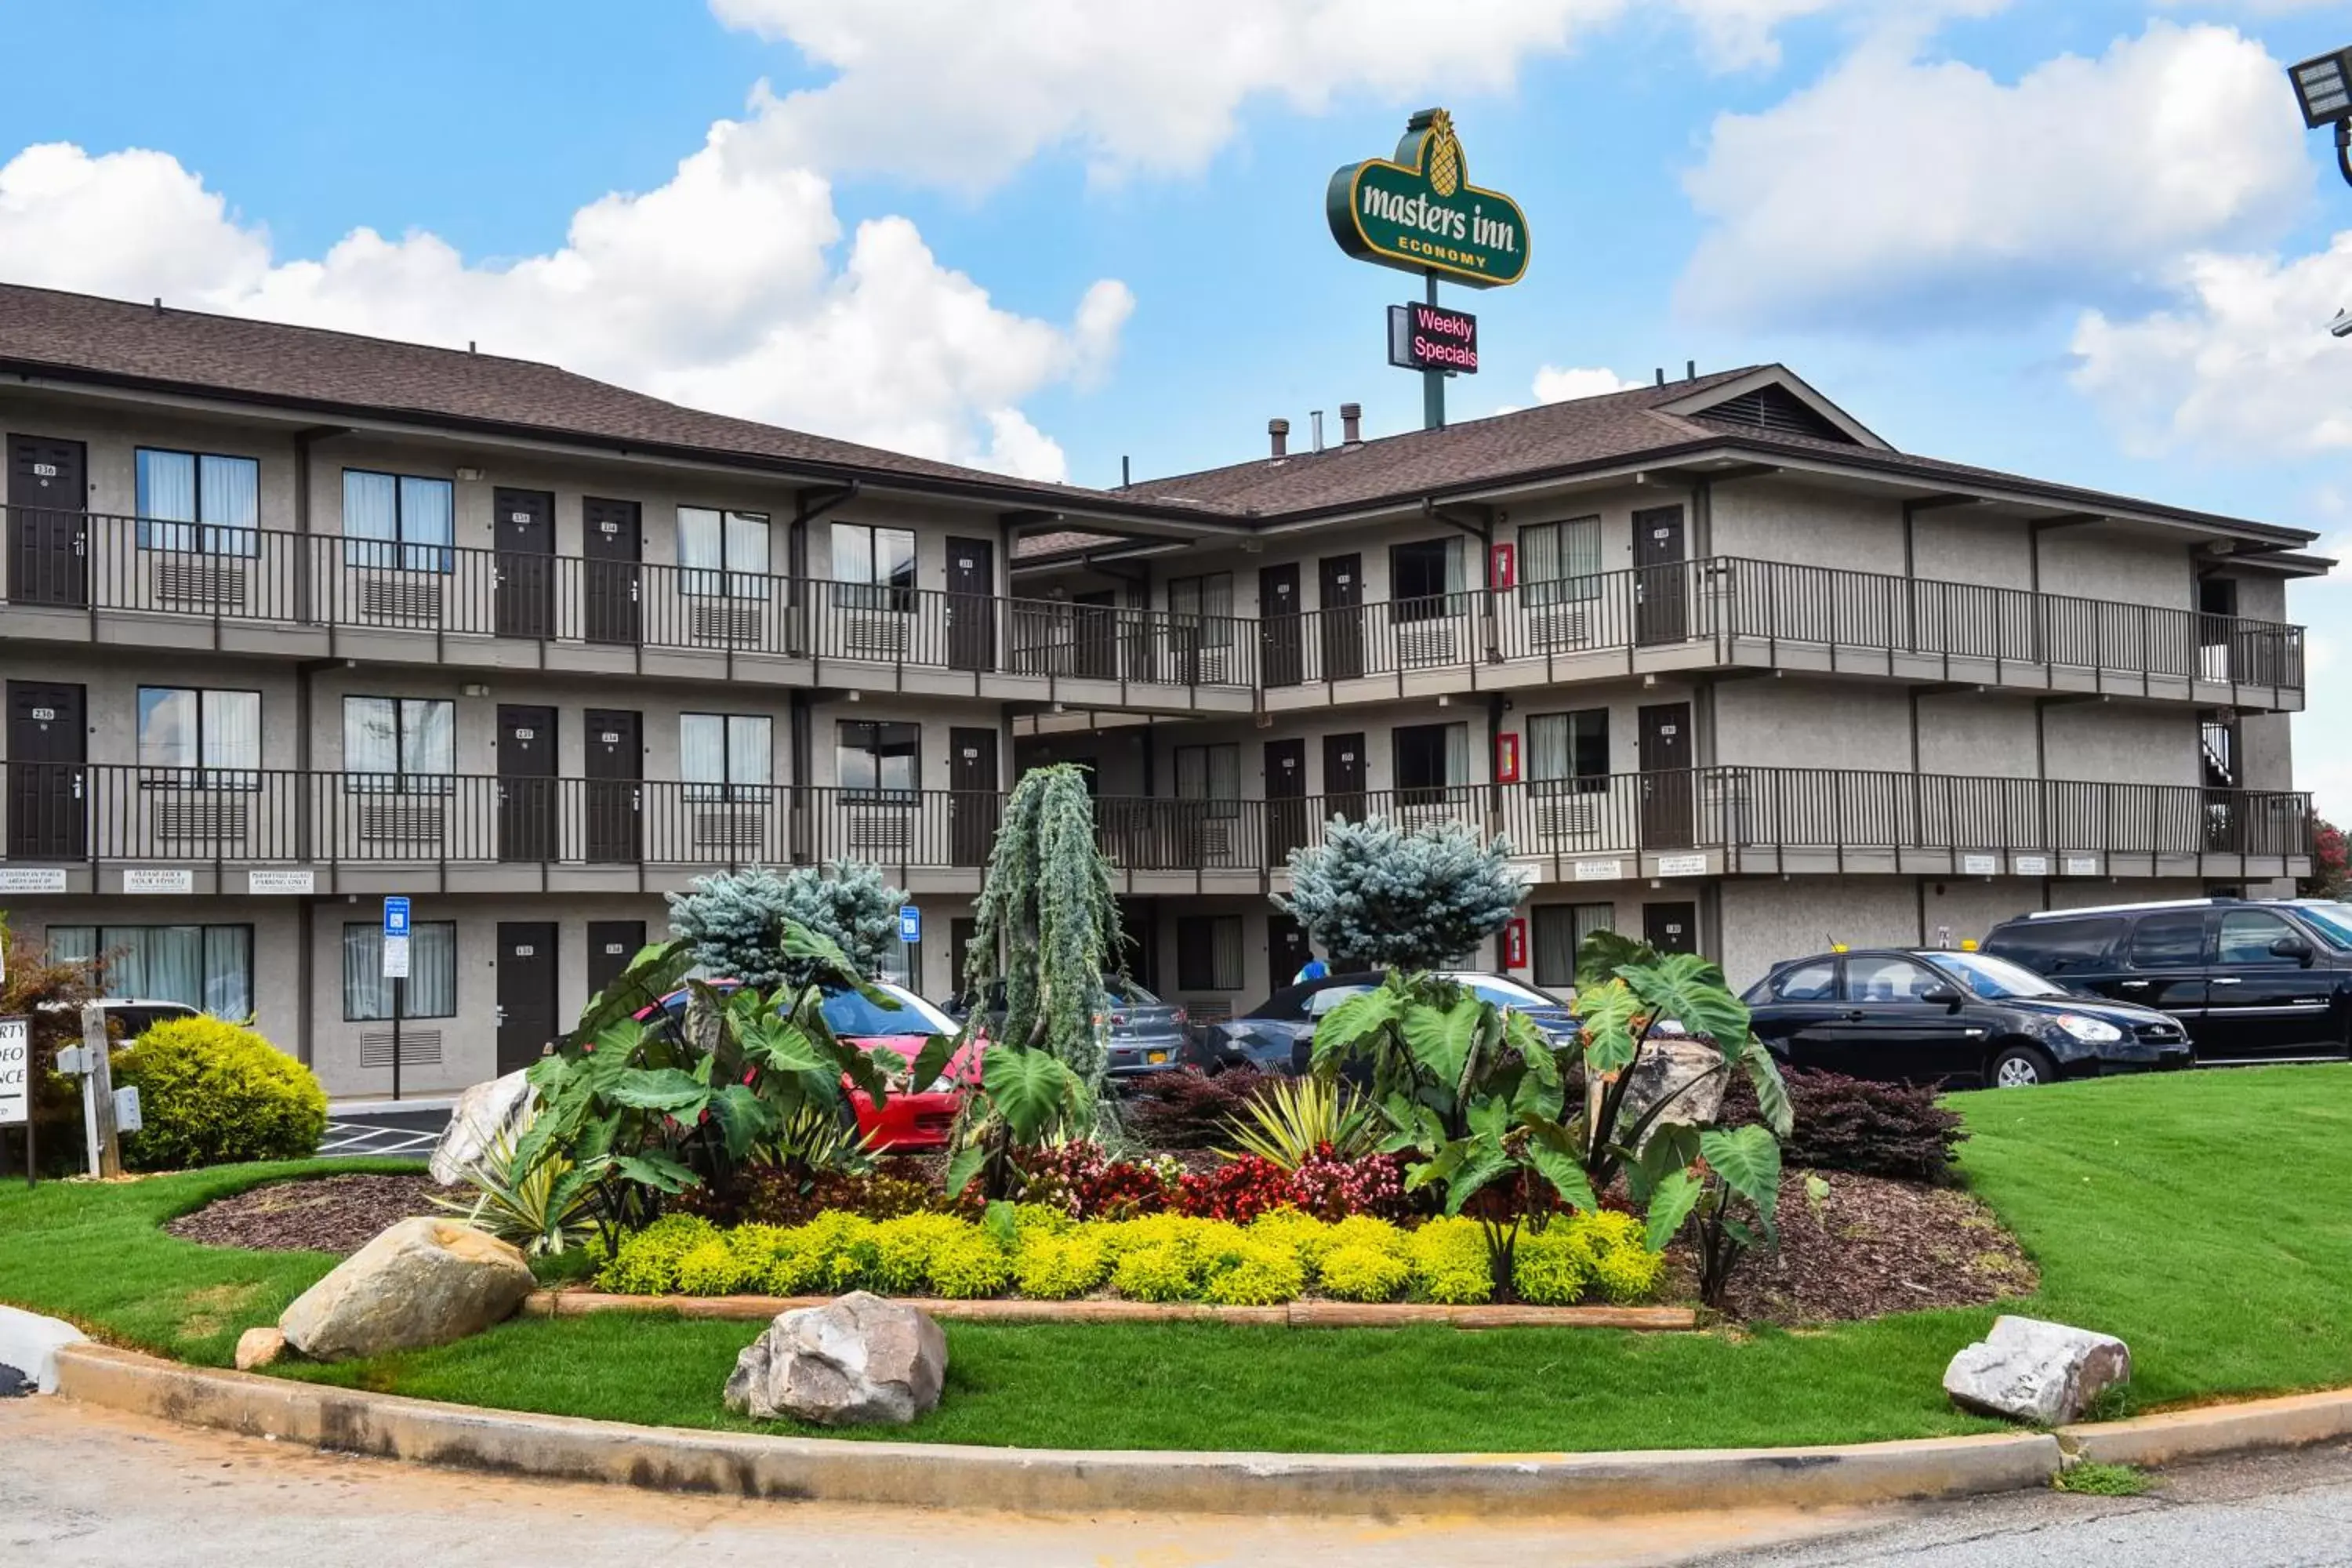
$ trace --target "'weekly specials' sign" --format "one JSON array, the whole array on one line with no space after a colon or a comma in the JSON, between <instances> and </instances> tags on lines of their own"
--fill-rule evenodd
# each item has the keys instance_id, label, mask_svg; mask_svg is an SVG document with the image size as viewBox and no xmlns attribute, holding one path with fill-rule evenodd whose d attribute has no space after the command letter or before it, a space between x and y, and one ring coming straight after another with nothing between
<instances>
[{"instance_id":1,"label":"'weekly specials' sign","mask_svg":"<svg viewBox=\"0 0 2352 1568\"><path fill-rule=\"evenodd\" d=\"M1414 272L1434 272L1471 287L1486 288L1516 283L1525 272L1529 254L1526 216L1511 197L1469 184L1464 152L1446 110L1438 108L1413 114L1393 160L1367 160L1335 171L1327 191L1327 217L1339 246L1352 257Z\"/></svg>"}]
</instances>

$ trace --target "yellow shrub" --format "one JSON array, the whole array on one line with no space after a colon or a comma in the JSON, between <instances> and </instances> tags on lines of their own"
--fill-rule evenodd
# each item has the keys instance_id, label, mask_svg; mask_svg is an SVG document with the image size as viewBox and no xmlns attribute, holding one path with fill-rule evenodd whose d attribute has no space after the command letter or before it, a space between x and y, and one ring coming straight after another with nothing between
<instances>
[{"instance_id":1,"label":"yellow shrub","mask_svg":"<svg viewBox=\"0 0 2352 1568\"><path fill-rule=\"evenodd\" d=\"M1522 1233L1516 1243L1513 1271L1515 1287L1521 1300L1535 1305L1570 1305L1580 1300L1591 1277L1593 1258L1585 1237L1577 1235L1575 1223L1564 1217L1554 1220L1544 1231Z\"/></svg>"},{"instance_id":2,"label":"yellow shrub","mask_svg":"<svg viewBox=\"0 0 2352 1568\"><path fill-rule=\"evenodd\" d=\"M699 1216L675 1214L660 1219L623 1241L614 1256L599 1272L597 1282L601 1289L616 1293L642 1295L669 1294L678 1290L680 1264L689 1251L719 1237L716 1227Z\"/></svg>"},{"instance_id":3,"label":"yellow shrub","mask_svg":"<svg viewBox=\"0 0 2352 1568\"><path fill-rule=\"evenodd\" d=\"M1320 1287L1324 1293L1340 1300L1370 1302L1391 1301L1404 1289L1412 1275L1411 1266L1394 1252L1374 1246L1357 1243L1332 1247L1323 1254L1319 1268Z\"/></svg>"},{"instance_id":4,"label":"yellow shrub","mask_svg":"<svg viewBox=\"0 0 2352 1568\"><path fill-rule=\"evenodd\" d=\"M210 1016L176 1018L154 1025L110 1062L116 1085L139 1089L143 1127L122 1141L125 1158L135 1169L178 1169L249 1161L305 1158L316 1153L326 1123L327 1098L311 1071L253 1030Z\"/></svg>"},{"instance_id":5,"label":"yellow shrub","mask_svg":"<svg viewBox=\"0 0 2352 1568\"><path fill-rule=\"evenodd\" d=\"M1411 1261L1410 1235L1391 1223L1369 1216L1350 1216L1328 1227L1321 1242L1326 1253L1348 1247L1367 1247L1388 1255L1402 1262Z\"/></svg>"},{"instance_id":6,"label":"yellow shrub","mask_svg":"<svg viewBox=\"0 0 2352 1568\"><path fill-rule=\"evenodd\" d=\"M858 1287L873 1261L873 1222L845 1211L828 1211L806 1225L785 1230L762 1282L770 1293L782 1295L837 1294Z\"/></svg>"},{"instance_id":7,"label":"yellow shrub","mask_svg":"<svg viewBox=\"0 0 2352 1568\"><path fill-rule=\"evenodd\" d=\"M1332 1226L1296 1208L1285 1207L1262 1215L1246 1227L1250 1237L1286 1249L1295 1256L1308 1280L1313 1280Z\"/></svg>"},{"instance_id":8,"label":"yellow shrub","mask_svg":"<svg viewBox=\"0 0 2352 1568\"><path fill-rule=\"evenodd\" d=\"M1273 1305L1295 1300L1306 1288L1306 1273L1297 1247L1281 1239L1245 1237L1239 1241L1204 1249L1201 1262L1202 1293L1208 1301L1221 1305L1249 1306Z\"/></svg>"},{"instance_id":9,"label":"yellow shrub","mask_svg":"<svg viewBox=\"0 0 2352 1568\"><path fill-rule=\"evenodd\" d=\"M1492 1299L1493 1280L1484 1233L1478 1223L1468 1218L1452 1217L1430 1220L1410 1235L1413 1279L1419 1294L1430 1301L1447 1304L1479 1304Z\"/></svg>"},{"instance_id":10,"label":"yellow shrub","mask_svg":"<svg viewBox=\"0 0 2352 1568\"><path fill-rule=\"evenodd\" d=\"M919 1294L929 1282L932 1260L938 1248L973 1228L969 1223L950 1215L926 1213L911 1215L877 1224L870 1234L871 1264L865 1273L867 1288L887 1294Z\"/></svg>"},{"instance_id":11,"label":"yellow shrub","mask_svg":"<svg viewBox=\"0 0 2352 1568\"><path fill-rule=\"evenodd\" d=\"M1085 1295L1099 1285L1110 1270L1113 1259L1108 1247L1095 1226L1061 1234L1023 1234L1015 1260L1014 1281L1023 1295L1042 1300L1066 1300Z\"/></svg>"},{"instance_id":12,"label":"yellow shrub","mask_svg":"<svg viewBox=\"0 0 2352 1568\"><path fill-rule=\"evenodd\" d=\"M1119 1255L1113 1278L1118 1293L1132 1300L1168 1302L1188 1300L1196 1292L1197 1280L1190 1248L1178 1241L1164 1241L1132 1247Z\"/></svg>"},{"instance_id":13,"label":"yellow shrub","mask_svg":"<svg viewBox=\"0 0 2352 1568\"><path fill-rule=\"evenodd\" d=\"M726 1238L736 1258L740 1289L765 1288L765 1282L777 1258L791 1246L793 1232L786 1227L749 1223L726 1232Z\"/></svg>"},{"instance_id":14,"label":"yellow shrub","mask_svg":"<svg viewBox=\"0 0 2352 1568\"><path fill-rule=\"evenodd\" d=\"M726 1240L715 1237L696 1245L679 1259L677 1270L677 1289L682 1295L714 1296L731 1294L740 1288L743 1273L739 1256Z\"/></svg>"},{"instance_id":15,"label":"yellow shrub","mask_svg":"<svg viewBox=\"0 0 2352 1568\"><path fill-rule=\"evenodd\" d=\"M950 1299L974 1299L992 1296L1003 1290L1013 1276L1012 1258L996 1240L979 1226L960 1222L957 1233L941 1238L929 1258L931 1285L940 1297Z\"/></svg>"},{"instance_id":16,"label":"yellow shrub","mask_svg":"<svg viewBox=\"0 0 2352 1568\"><path fill-rule=\"evenodd\" d=\"M1594 1285L1611 1303L1632 1304L1654 1299L1663 1286L1667 1264L1663 1255L1649 1249L1644 1225L1632 1215L1607 1212L1580 1217L1580 1226L1591 1256L1591 1277Z\"/></svg>"}]
</instances>

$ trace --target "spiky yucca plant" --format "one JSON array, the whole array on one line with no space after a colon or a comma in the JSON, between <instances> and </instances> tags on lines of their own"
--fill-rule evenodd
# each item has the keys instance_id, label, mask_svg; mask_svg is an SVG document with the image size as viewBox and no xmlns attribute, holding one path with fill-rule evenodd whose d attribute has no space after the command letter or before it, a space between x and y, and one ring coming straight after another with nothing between
<instances>
[{"instance_id":1,"label":"spiky yucca plant","mask_svg":"<svg viewBox=\"0 0 2352 1568\"><path fill-rule=\"evenodd\" d=\"M1261 1085L1238 1114L1226 1121L1226 1134L1238 1148L1218 1149L1217 1153L1231 1159L1244 1152L1259 1155L1286 1170L1295 1172L1325 1147L1341 1159L1354 1159L1374 1152L1387 1130L1373 1121L1372 1108L1342 1083L1313 1077L1274 1079Z\"/></svg>"}]
</instances>

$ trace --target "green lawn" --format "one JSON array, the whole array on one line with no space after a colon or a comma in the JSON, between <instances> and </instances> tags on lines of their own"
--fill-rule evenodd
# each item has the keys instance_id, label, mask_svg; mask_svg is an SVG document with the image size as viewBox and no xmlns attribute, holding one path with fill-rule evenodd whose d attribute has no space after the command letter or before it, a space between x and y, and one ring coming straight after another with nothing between
<instances>
[{"instance_id":1,"label":"green lawn","mask_svg":"<svg viewBox=\"0 0 2352 1568\"><path fill-rule=\"evenodd\" d=\"M912 1435L937 1440L1039 1446L1363 1450L1529 1450L1814 1443L1990 1430L1950 1411L1938 1388L1944 1362L1990 1321L1986 1310L1919 1314L1818 1331L1660 1337L1587 1331L1280 1331L1198 1325L951 1326L949 1397ZM2042 1269L2042 1292L2016 1309L2120 1334L2135 1348L2135 1405L2352 1384L2352 1214L2341 1181L2352 1169L2352 1068L2298 1068L2107 1081L1954 1099L1975 1131L1965 1160L1970 1181L2014 1228ZM240 1328L268 1321L331 1259L201 1248L161 1236L154 1225L228 1189L308 1167L251 1167L100 1189L61 1186L0 1194L0 1298L79 1320L105 1337L212 1363L225 1360ZM754 1325L620 1314L514 1323L442 1350L288 1374L493 1405L687 1426L742 1426L719 1405L719 1387Z\"/></svg>"}]
</instances>

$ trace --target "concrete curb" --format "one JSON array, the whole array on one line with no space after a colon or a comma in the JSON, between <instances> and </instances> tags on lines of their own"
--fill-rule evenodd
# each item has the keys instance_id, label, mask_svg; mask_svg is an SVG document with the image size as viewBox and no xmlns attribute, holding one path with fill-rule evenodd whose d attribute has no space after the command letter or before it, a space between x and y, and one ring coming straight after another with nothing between
<instances>
[{"instance_id":1,"label":"concrete curb","mask_svg":"<svg viewBox=\"0 0 2352 1568\"><path fill-rule=\"evenodd\" d=\"M2186 1459L2248 1450L2291 1447L2352 1436L2352 1391L2337 1391L2162 1413L2115 1422L2061 1427L2055 1435L2071 1458L2084 1461L2153 1467Z\"/></svg>"},{"instance_id":2,"label":"concrete curb","mask_svg":"<svg viewBox=\"0 0 2352 1568\"><path fill-rule=\"evenodd\" d=\"M1822 1507L1988 1493L2047 1485L2064 1461L2056 1437L2022 1434L1822 1447L1584 1454L1399 1456L1045 1450L791 1437L698 1431L489 1410L178 1364L110 1347L83 1343L58 1354L62 1393L71 1398L134 1414L355 1453L551 1479L613 1482L656 1489L803 1500L997 1510L1369 1516L1452 1514L1500 1507L1519 1514L1606 1516L1758 1506Z\"/></svg>"},{"instance_id":3,"label":"concrete curb","mask_svg":"<svg viewBox=\"0 0 2352 1568\"><path fill-rule=\"evenodd\" d=\"M1154 1303L1119 1300L1049 1300L1021 1299L893 1299L940 1321L1023 1323L1190 1321L1299 1328L1389 1328L1413 1325L1441 1325L1467 1330L1515 1328L1600 1328L1651 1332L1688 1332L1698 1328L1696 1310L1674 1307L1609 1307L1453 1306L1429 1303L1357 1303L1315 1300L1265 1307L1242 1307L1192 1303ZM786 1310L828 1305L837 1296L638 1296L569 1289L532 1292L520 1309L525 1316L550 1317L611 1311L669 1311L687 1318L767 1321Z\"/></svg>"}]
</instances>

